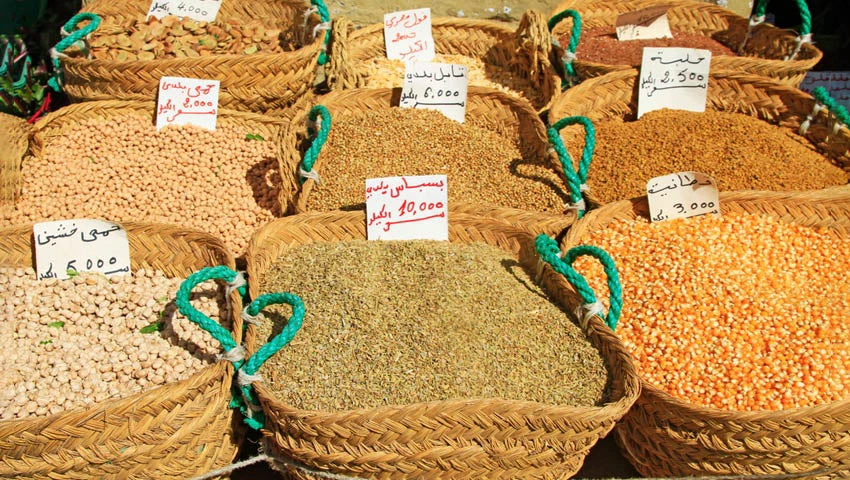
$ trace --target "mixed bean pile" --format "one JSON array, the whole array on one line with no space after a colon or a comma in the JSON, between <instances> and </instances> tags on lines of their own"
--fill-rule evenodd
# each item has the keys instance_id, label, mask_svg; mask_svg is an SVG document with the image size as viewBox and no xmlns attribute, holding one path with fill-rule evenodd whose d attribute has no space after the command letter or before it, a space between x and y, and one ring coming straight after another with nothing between
<instances>
[{"instance_id":1,"label":"mixed bean pile","mask_svg":"<svg viewBox=\"0 0 850 480\"><path fill-rule=\"evenodd\" d=\"M850 307L850 287L845 276L850 243L825 230L782 223L769 216L731 213L719 218L711 215L649 224L645 219L615 222L585 238L582 243L600 246L611 254L617 265L623 286L623 310L617 332L633 355L642 378L674 396L700 406L739 411L776 410L817 405L847 398L846 385L850 384L850 326L846 320ZM597 262L580 258L575 265L601 297L606 288L604 273Z\"/></svg>"},{"instance_id":2,"label":"mixed bean pile","mask_svg":"<svg viewBox=\"0 0 850 480\"><path fill-rule=\"evenodd\" d=\"M84 273L67 280L38 280L33 268L0 268L0 359L5 368L0 380L0 420L44 416L111 398L118 398L185 379L212 362L220 347L209 335L177 312L173 297L183 279L165 277L161 272L139 270L130 275L109 277L95 273ZM194 307L214 320L228 322L218 313L227 311L223 296L212 283L198 286L192 297Z\"/></svg>"},{"instance_id":3,"label":"mixed bean pile","mask_svg":"<svg viewBox=\"0 0 850 480\"><path fill-rule=\"evenodd\" d=\"M448 202L480 202L535 211L560 212L569 200L566 183L546 159L524 159L520 151L518 134L513 137L476 126L474 118L467 118L463 125L433 110L393 108L363 112L345 117L335 117L329 137L318 158L316 168L320 175L321 183L311 191L306 204L309 210L324 211L363 206L365 178L408 175L444 174L448 176Z\"/></svg>"},{"instance_id":4,"label":"mixed bean pile","mask_svg":"<svg viewBox=\"0 0 850 480\"><path fill-rule=\"evenodd\" d=\"M591 195L603 203L646 195L646 182L653 177L681 171L699 171L711 176L716 180L721 191L754 189L778 191L811 190L847 184L848 174L817 151L811 143L791 130L742 114L712 111L700 113L666 109L647 113L636 121L610 120L596 123L596 147L588 175ZM568 151L580 151L583 141L567 137Z\"/></svg>"},{"instance_id":5,"label":"mixed bean pile","mask_svg":"<svg viewBox=\"0 0 850 480\"><path fill-rule=\"evenodd\" d=\"M582 331L532 281L521 266L503 250L489 245L426 241L386 242L351 241L309 244L293 248L273 264L262 280L261 291L288 291L303 297L307 313L303 325L291 343L270 359L259 371L280 400L297 408L312 410L343 410L439 400L479 397L512 399L581 406L597 405L604 400L608 373L599 352L585 339ZM289 314L285 309L282 317L268 312L258 338L265 342Z\"/></svg>"},{"instance_id":6,"label":"mixed bean pile","mask_svg":"<svg viewBox=\"0 0 850 480\"><path fill-rule=\"evenodd\" d=\"M27 159L22 166L22 195L16 206L0 209L0 218L5 225L72 218L102 218L115 221L143 221L181 225L206 231L224 240L230 250L238 255L242 253L257 226L278 216L279 208L277 193L280 184L277 159L273 142L245 138L251 131L221 121L214 132L191 126L169 127L157 131L148 116L127 114L109 119L90 119L79 122L62 135L50 138L40 156Z\"/></svg>"}]
</instances>

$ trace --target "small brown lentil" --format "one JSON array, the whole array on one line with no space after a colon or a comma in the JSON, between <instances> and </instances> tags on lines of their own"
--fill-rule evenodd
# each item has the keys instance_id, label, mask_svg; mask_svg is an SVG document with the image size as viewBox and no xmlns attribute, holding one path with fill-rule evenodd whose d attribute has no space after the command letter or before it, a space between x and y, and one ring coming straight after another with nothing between
<instances>
[{"instance_id":1,"label":"small brown lentil","mask_svg":"<svg viewBox=\"0 0 850 480\"><path fill-rule=\"evenodd\" d=\"M308 314L292 342L269 360L260 371L279 399L297 408L313 410L342 410L450 399L480 397L528 400L546 403L591 406L604 401L607 373L601 356L567 315L533 284L520 265L499 248L483 244L464 245L429 241L384 242L351 241L298 246L274 263L262 282L262 291L289 291L302 297ZM271 331L279 331L281 318L269 312L257 338L268 339ZM277 310L289 317L289 308Z\"/></svg>"},{"instance_id":2,"label":"small brown lentil","mask_svg":"<svg viewBox=\"0 0 850 480\"><path fill-rule=\"evenodd\" d=\"M562 212L565 203L569 201L564 180L542 159L523 159L518 145L519 141L477 126L471 118L463 125L432 110L394 108L361 113L334 120L330 135L319 156L317 167L321 180L320 185L312 190L306 208L316 211L327 211L364 205L365 178L410 175L447 174L449 202L480 202L535 211Z\"/></svg>"},{"instance_id":3,"label":"small brown lentil","mask_svg":"<svg viewBox=\"0 0 850 480\"><path fill-rule=\"evenodd\" d=\"M742 190L811 190L847 184L848 174L817 152L809 142L789 130L744 114L710 111L699 113L666 109L647 113L639 120L625 122L618 119L596 123L596 147L588 175L590 194L603 203L646 195L646 181L653 177L683 171L698 171L714 177L721 191ZM567 137L568 150L573 151L582 147L583 143Z\"/></svg>"}]
</instances>

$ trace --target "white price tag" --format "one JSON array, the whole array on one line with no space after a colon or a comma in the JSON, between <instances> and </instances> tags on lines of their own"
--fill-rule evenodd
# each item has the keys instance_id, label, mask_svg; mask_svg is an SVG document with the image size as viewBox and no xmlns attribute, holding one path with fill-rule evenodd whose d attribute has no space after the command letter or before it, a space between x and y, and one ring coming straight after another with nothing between
<instances>
[{"instance_id":1,"label":"white price tag","mask_svg":"<svg viewBox=\"0 0 850 480\"><path fill-rule=\"evenodd\" d=\"M467 96L468 76L468 67L460 65L435 63L407 63L399 106L403 108L418 108L438 110L448 117L461 123L464 123Z\"/></svg>"},{"instance_id":2,"label":"white price tag","mask_svg":"<svg viewBox=\"0 0 850 480\"><path fill-rule=\"evenodd\" d=\"M419 239L448 240L448 222L447 179L446 175L427 175L375 178L366 180L367 239L372 240L414 240Z\"/></svg>"},{"instance_id":3,"label":"white price tag","mask_svg":"<svg viewBox=\"0 0 850 480\"><path fill-rule=\"evenodd\" d=\"M681 172L652 178L647 183L647 192L651 221L655 222L679 218L685 218L707 214L720 215L719 196L715 180L707 175L697 172Z\"/></svg>"},{"instance_id":4,"label":"white price tag","mask_svg":"<svg viewBox=\"0 0 850 480\"><path fill-rule=\"evenodd\" d=\"M177 77L162 77L160 80L157 107L156 126L158 130L168 125L180 125L191 124L214 131L216 126L220 82L216 80L207 80Z\"/></svg>"},{"instance_id":5,"label":"white price tag","mask_svg":"<svg viewBox=\"0 0 850 480\"><path fill-rule=\"evenodd\" d=\"M645 47L643 51L643 56L640 73L638 104L638 119L647 112L667 108L697 112L704 112L708 87L711 54L710 50L683 48L659 48Z\"/></svg>"},{"instance_id":6,"label":"white price tag","mask_svg":"<svg viewBox=\"0 0 850 480\"><path fill-rule=\"evenodd\" d=\"M622 41L665 38L673 38L669 25L667 14L670 5L663 5L643 9L619 15L616 21L616 32L618 40Z\"/></svg>"},{"instance_id":7,"label":"white price tag","mask_svg":"<svg viewBox=\"0 0 850 480\"><path fill-rule=\"evenodd\" d=\"M388 59L394 60L426 62L432 60L435 56L434 40L432 36L430 7L419 9L395 12L384 15L384 36L387 55Z\"/></svg>"},{"instance_id":8,"label":"white price tag","mask_svg":"<svg viewBox=\"0 0 850 480\"><path fill-rule=\"evenodd\" d=\"M182 17L187 17L199 21L205 21L210 22L214 21L221 6L221 0L153 0L150 6L147 18L152 17L159 19L171 15Z\"/></svg>"},{"instance_id":9,"label":"white price tag","mask_svg":"<svg viewBox=\"0 0 850 480\"><path fill-rule=\"evenodd\" d=\"M121 275L130 273L130 254L127 233L120 224L101 220L85 219L74 219L36 223L33 228L37 275L40 280L52 278L65 279L70 277L69 273L88 271L100 272L106 275Z\"/></svg>"}]
</instances>

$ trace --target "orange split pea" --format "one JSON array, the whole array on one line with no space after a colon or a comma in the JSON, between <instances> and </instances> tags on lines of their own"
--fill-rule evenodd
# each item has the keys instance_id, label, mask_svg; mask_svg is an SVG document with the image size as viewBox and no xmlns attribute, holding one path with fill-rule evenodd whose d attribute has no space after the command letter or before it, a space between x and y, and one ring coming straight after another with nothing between
<instances>
[{"instance_id":1,"label":"orange split pea","mask_svg":"<svg viewBox=\"0 0 850 480\"><path fill-rule=\"evenodd\" d=\"M850 396L845 390L850 384L850 282L846 279L850 258L850 243L825 230L783 223L768 216L730 213L721 217L705 216L649 224L646 219L615 222L585 238L584 243L605 248L616 261L623 286L623 309L617 332L635 358L641 377L677 398L702 406L736 411L777 410L828 403ZM582 257L574 264L601 298L607 291L604 274L597 262Z\"/></svg>"}]
</instances>

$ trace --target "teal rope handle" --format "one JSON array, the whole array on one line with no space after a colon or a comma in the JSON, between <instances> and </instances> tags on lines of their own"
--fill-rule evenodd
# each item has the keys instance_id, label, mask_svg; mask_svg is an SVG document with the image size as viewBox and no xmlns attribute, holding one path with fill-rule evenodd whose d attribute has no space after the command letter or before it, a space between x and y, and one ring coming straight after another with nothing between
<instances>
[{"instance_id":1,"label":"teal rope handle","mask_svg":"<svg viewBox=\"0 0 850 480\"><path fill-rule=\"evenodd\" d=\"M846 109L846 108L836 102L824 87L817 87L811 92L816 101L826 106L831 113L833 113L840 123L850 126L850 115Z\"/></svg>"},{"instance_id":2,"label":"teal rope handle","mask_svg":"<svg viewBox=\"0 0 850 480\"><path fill-rule=\"evenodd\" d=\"M800 12L801 20L801 28L800 35L806 35L811 33L812 17L808 6L805 0L796 0L797 5ZM753 12L753 17L760 18L765 16L767 7L769 0L759 0L757 3Z\"/></svg>"},{"instance_id":3,"label":"teal rope handle","mask_svg":"<svg viewBox=\"0 0 850 480\"><path fill-rule=\"evenodd\" d=\"M48 85L56 91L60 91L62 83L61 74L61 68L59 59L65 49L83 40L87 36L99 27L101 23L101 19L98 15L88 12L82 12L72 17L62 28L62 32L66 32L69 34L57 43L51 50L51 56L54 69L54 77L48 81ZM75 30L79 23L87 20L89 23L77 30Z\"/></svg>"},{"instance_id":4,"label":"teal rope handle","mask_svg":"<svg viewBox=\"0 0 850 480\"><path fill-rule=\"evenodd\" d=\"M559 159L563 172L567 179L570 197L573 204L578 207L578 218L582 217L586 209L581 207L584 201L582 192L586 189L587 176L596 144L595 139L595 129L592 122L585 116L572 116L563 118L547 128L547 136ZM573 165L572 159L565 147L559 133L567 125L581 124L584 128L586 135L584 148L577 172Z\"/></svg>"},{"instance_id":5,"label":"teal rope handle","mask_svg":"<svg viewBox=\"0 0 850 480\"><path fill-rule=\"evenodd\" d=\"M565 55L562 59L565 73L567 77L562 83L562 88L570 85L577 76L574 67L572 63L575 58L575 53L580 40L582 25L582 21L581 16L577 10L567 9L558 13L548 20L548 28L551 33L556 25L566 18L569 17L573 19L573 23L571 31L570 40L568 46L564 49ZM556 38L551 39L556 46L560 46Z\"/></svg>"},{"instance_id":6,"label":"teal rope handle","mask_svg":"<svg viewBox=\"0 0 850 480\"><path fill-rule=\"evenodd\" d=\"M331 115L328 109L322 105L316 105L309 111L308 118L310 122L316 122L317 118L321 117L321 124L314 140L305 154L301 167L302 171L308 173L312 172L315 163L322 148L326 142L331 129L332 124ZM301 183L305 181L306 176L302 172L301 177Z\"/></svg>"},{"instance_id":7,"label":"teal rope handle","mask_svg":"<svg viewBox=\"0 0 850 480\"><path fill-rule=\"evenodd\" d=\"M561 258L560 250L556 241L545 234L541 234L535 240L535 247L541 259L548 264L558 273L565 277L570 284L574 286L584 301L586 306L598 303L595 294L584 277L573 268L574 261L581 256L592 256L601 262L607 277L607 282L610 293L610 305L609 310L604 320L611 330L615 330L622 311L622 287L614 261L607 252L598 247L587 245L577 246L571 249Z\"/></svg>"},{"instance_id":8,"label":"teal rope handle","mask_svg":"<svg viewBox=\"0 0 850 480\"><path fill-rule=\"evenodd\" d=\"M296 295L289 293L272 293L261 295L245 308L245 312L251 316L257 316L266 306L276 304L289 304L292 308L292 314L281 332L270 341L263 345L255 354L251 356L237 372L237 383L241 394L242 402L239 406L243 414L244 420L249 426L257 430L263 427L265 422L264 416L251 383L260 380L255 374L266 361L290 342L302 325L306 311L302 299Z\"/></svg>"},{"instance_id":9,"label":"teal rope handle","mask_svg":"<svg viewBox=\"0 0 850 480\"><path fill-rule=\"evenodd\" d=\"M310 0L311 5L317 7L317 12L322 22L325 23L330 24L331 19L328 7L326 5L322 0ZM323 42L323 46L318 58L318 65L325 65L328 61L327 49L330 39L331 33L330 29L326 30Z\"/></svg>"},{"instance_id":10,"label":"teal rope handle","mask_svg":"<svg viewBox=\"0 0 850 480\"><path fill-rule=\"evenodd\" d=\"M214 267L208 267L192 274L180 285L176 297L176 304L180 313L209 333L221 344L226 353L238 346L228 331L218 323L196 309L191 304L189 299L192 290L198 285L211 279L222 279L232 283L237 277L238 273L225 266L218 266Z\"/></svg>"}]
</instances>

